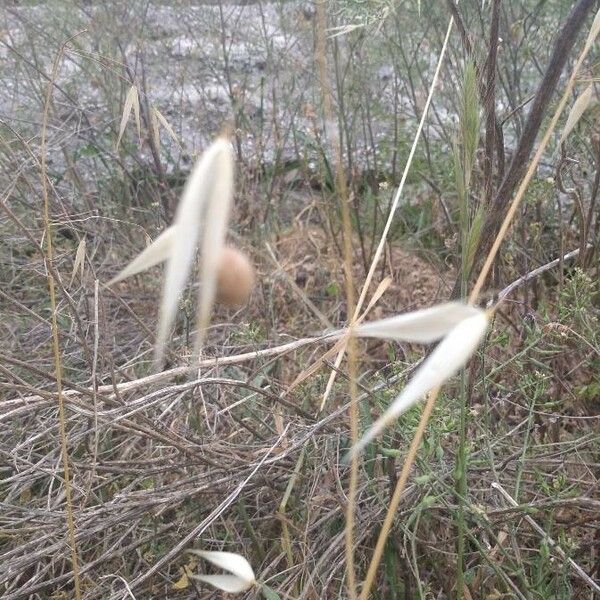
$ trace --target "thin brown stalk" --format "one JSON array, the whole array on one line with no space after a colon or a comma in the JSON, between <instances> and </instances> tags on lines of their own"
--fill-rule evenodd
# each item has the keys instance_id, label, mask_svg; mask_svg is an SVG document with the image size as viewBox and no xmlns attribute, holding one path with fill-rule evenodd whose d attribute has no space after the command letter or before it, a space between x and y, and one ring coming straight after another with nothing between
<instances>
[{"instance_id":1,"label":"thin brown stalk","mask_svg":"<svg viewBox=\"0 0 600 600\"><path fill-rule=\"evenodd\" d=\"M353 317L355 322L364 303L369 288L384 250L386 241L408 176L429 109L437 83L453 26L453 20L451 17L444 41L428 93L419 124L417 128L401 179L395 194L390 211L367 275L360 294ZM335 381L338 370L334 370L330 377L322 401L323 407ZM346 348L345 344L338 354L334 363L335 369L339 369Z\"/></svg>"},{"instance_id":2,"label":"thin brown stalk","mask_svg":"<svg viewBox=\"0 0 600 600\"><path fill-rule=\"evenodd\" d=\"M497 122L495 108L496 71L498 44L500 8L500 0L494 0L492 12L492 19L490 31L490 39L488 56L486 64L486 73L487 79L484 108L486 115L485 150L484 165L484 180L485 198L486 206L491 201L493 190L493 174L495 137Z\"/></svg>"},{"instance_id":3,"label":"thin brown stalk","mask_svg":"<svg viewBox=\"0 0 600 600\"><path fill-rule=\"evenodd\" d=\"M557 108L534 156L528 167L515 196L509 208L497 234L469 298L469 302L475 303L483 287L500 246L506 235L527 188L535 173L544 152L552 136L560 118L570 99L581 66L593 44L589 41L585 45L577 60Z\"/></svg>"},{"instance_id":4,"label":"thin brown stalk","mask_svg":"<svg viewBox=\"0 0 600 600\"><path fill-rule=\"evenodd\" d=\"M353 277L352 228L350 215L348 187L342 161L341 141L340 136L333 136L327 127L335 121L332 106L332 92L327 72L326 40L327 20L327 0L323 0L317 3L316 22L316 59L320 86L323 99L323 111L326 124L325 133L334 150L336 169L336 190L341 208L343 233L343 246L347 315L355 315L349 325L350 334L347 342L350 403L349 412L351 445L357 444L358 438L358 423L357 388L356 382L358 373L357 348L355 337L351 333L356 317L355 311L356 305ZM345 542L347 586L350 599L356 599L356 578L354 562L354 516L358 482L358 458L353 456L350 467L350 477L346 510Z\"/></svg>"},{"instance_id":5,"label":"thin brown stalk","mask_svg":"<svg viewBox=\"0 0 600 600\"><path fill-rule=\"evenodd\" d=\"M61 460L63 465L66 502L66 512L68 536L72 563L75 599L80 600L82 596L75 533L75 527L70 472L67 442L67 418L64 399L62 392L62 367L57 319L57 306L54 276L51 269L47 267L48 277L49 297L51 317L52 345L56 380L59 415L61 454ZM41 151L40 166L43 200L44 222L44 235L46 243L45 262L51 267L53 263L52 231L50 223L49 192L47 174L47 131L50 107L52 100L53 83L57 78L60 63L67 44L83 32L79 32L63 43L54 61L51 79L47 89L44 106L40 145Z\"/></svg>"},{"instance_id":6,"label":"thin brown stalk","mask_svg":"<svg viewBox=\"0 0 600 600\"><path fill-rule=\"evenodd\" d=\"M510 165L502 182L492 201L491 210L486 220L482 237L481 251L489 251L488 240L494 239L502 221L502 215L509 204L510 199L524 172L548 107L558 83L559 78L577 38L577 35L595 4L595 0L579 0L572 10L556 39L550 59L541 83L533 99L522 134L519 140Z\"/></svg>"}]
</instances>

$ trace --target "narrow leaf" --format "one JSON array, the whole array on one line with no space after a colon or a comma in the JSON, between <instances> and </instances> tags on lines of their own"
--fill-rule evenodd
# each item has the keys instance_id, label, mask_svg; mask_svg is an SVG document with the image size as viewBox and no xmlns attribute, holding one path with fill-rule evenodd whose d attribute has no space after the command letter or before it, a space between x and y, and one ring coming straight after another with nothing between
<instances>
[{"instance_id":1,"label":"narrow leaf","mask_svg":"<svg viewBox=\"0 0 600 600\"><path fill-rule=\"evenodd\" d=\"M314 374L320 369L323 364L337 354L343 354L342 352L345 348L347 343L346 339L343 338L335 343L335 345L318 358L310 365L299 374L288 388L288 393Z\"/></svg>"},{"instance_id":2,"label":"narrow leaf","mask_svg":"<svg viewBox=\"0 0 600 600\"><path fill-rule=\"evenodd\" d=\"M486 330L488 323L488 318L485 312L479 311L475 315L468 317L454 327L428 358L423 363L403 391L392 403L386 412L377 420L366 434L351 451L351 454L359 453L393 421L405 411L425 396L429 391L441 385L460 370L466 363L478 346Z\"/></svg>"},{"instance_id":3,"label":"narrow leaf","mask_svg":"<svg viewBox=\"0 0 600 600\"><path fill-rule=\"evenodd\" d=\"M172 251L177 230L173 225L160 234L155 241L142 251L132 262L106 285L110 286L126 278L150 268L168 259Z\"/></svg>"},{"instance_id":4,"label":"narrow leaf","mask_svg":"<svg viewBox=\"0 0 600 600\"><path fill-rule=\"evenodd\" d=\"M453 328L466 319L484 313L480 309L461 302L452 302L364 324L356 328L355 332L358 337L369 337L426 344L439 340L450 332Z\"/></svg>"},{"instance_id":5,"label":"narrow leaf","mask_svg":"<svg viewBox=\"0 0 600 600\"><path fill-rule=\"evenodd\" d=\"M141 128L140 111L139 96L137 88L133 87L134 90L133 95L133 103L132 103L134 115L138 137L139 142L141 143Z\"/></svg>"},{"instance_id":6,"label":"narrow leaf","mask_svg":"<svg viewBox=\"0 0 600 600\"><path fill-rule=\"evenodd\" d=\"M380 282L367 307L364 311L362 317L357 321L359 322L369 313L389 287L392 283L394 279L390 276L387 276Z\"/></svg>"},{"instance_id":7,"label":"narrow leaf","mask_svg":"<svg viewBox=\"0 0 600 600\"><path fill-rule=\"evenodd\" d=\"M177 309L180 294L183 290L194 260L197 243L202 228L204 234L203 253L209 244L214 244L216 239L225 236L224 230L215 235L224 226L220 223L211 222L207 204L218 201L229 209L233 187L232 181L222 181L223 177L232 177L233 168L230 144L227 140L220 138L212 144L198 161L186 183L181 200L178 205L173 224L177 231L167 265L160 309L156 346L156 363L162 365L164 346ZM212 304L214 297L214 272L213 280L203 282L202 293L208 294ZM217 249L211 246L209 253L216 253ZM203 306L205 311L207 302L205 297ZM203 275L208 270L203 268ZM216 265L213 269L216 274Z\"/></svg>"},{"instance_id":8,"label":"narrow leaf","mask_svg":"<svg viewBox=\"0 0 600 600\"><path fill-rule=\"evenodd\" d=\"M156 112L157 112L154 107L150 107L149 113L150 119L150 132L153 142L154 146L159 153L160 151L160 143L159 124Z\"/></svg>"},{"instance_id":9,"label":"narrow leaf","mask_svg":"<svg viewBox=\"0 0 600 600\"><path fill-rule=\"evenodd\" d=\"M593 94L593 86L589 85L583 93L575 101L568 116L560 141L561 144L565 140L575 127L585 112L589 107L591 103Z\"/></svg>"},{"instance_id":10,"label":"narrow leaf","mask_svg":"<svg viewBox=\"0 0 600 600\"><path fill-rule=\"evenodd\" d=\"M185 589L190 586L189 585L189 578L188 574L185 569L186 568L183 568L179 570L183 573L182 575L178 581L172 585L172 589L177 590L181 590Z\"/></svg>"},{"instance_id":11,"label":"narrow leaf","mask_svg":"<svg viewBox=\"0 0 600 600\"><path fill-rule=\"evenodd\" d=\"M182 575L178 581L172 585L172 589L178 590L187 589L190 584L189 578L193 577L193 569L198 565L198 560L195 556L191 556L187 564L180 568L179 570Z\"/></svg>"}]
</instances>

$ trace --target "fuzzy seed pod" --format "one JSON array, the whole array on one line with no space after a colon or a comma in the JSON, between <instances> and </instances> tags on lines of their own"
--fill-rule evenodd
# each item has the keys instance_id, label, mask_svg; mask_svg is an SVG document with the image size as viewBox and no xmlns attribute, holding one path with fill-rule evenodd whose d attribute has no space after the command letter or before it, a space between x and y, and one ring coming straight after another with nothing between
<instances>
[{"instance_id":1,"label":"fuzzy seed pod","mask_svg":"<svg viewBox=\"0 0 600 600\"><path fill-rule=\"evenodd\" d=\"M246 255L238 249L231 247L225 247L222 252L217 274L216 287L216 301L227 306L243 306L247 301L253 288L255 277L254 269Z\"/></svg>"}]
</instances>

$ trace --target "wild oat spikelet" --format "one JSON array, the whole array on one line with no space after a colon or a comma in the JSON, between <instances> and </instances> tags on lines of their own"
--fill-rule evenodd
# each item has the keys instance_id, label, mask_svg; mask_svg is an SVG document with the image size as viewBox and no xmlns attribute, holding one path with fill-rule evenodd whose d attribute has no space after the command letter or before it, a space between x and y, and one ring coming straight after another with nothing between
<instances>
[{"instance_id":1,"label":"wild oat spikelet","mask_svg":"<svg viewBox=\"0 0 600 600\"><path fill-rule=\"evenodd\" d=\"M111 285L162 262L167 261L160 308L155 353L155 359L158 366L162 366L165 345L176 314L181 294L185 287L200 243L200 263L201 283L199 287L195 357L199 353L210 318L217 291L217 279L225 246L225 240L233 194L234 165L231 144L225 137L220 137L207 148L194 167L187 181L172 224L107 285ZM245 293L247 298L253 279L252 270L248 263L244 285L249 289ZM233 300L243 300L242 295L234 296L229 294ZM243 261L239 260L237 269L245 269L240 266Z\"/></svg>"},{"instance_id":2,"label":"wild oat spikelet","mask_svg":"<svg viewBox=\"0 0 600 600\"><path fill-rule=\"evenodd\" d=\"M228 552L193 550L189 550L188 553L198 556L211 563L217 567L229 572L229 574L201 575L190 575L191 578L207 583L229 594L244 592L256 584L255 576L251 566L247 560L242 556L238 554Z\"/></svg>"},{"instance_id":3,"label":"wild oat spikelet","mask_svg":"<svg viewBox=\"0 0 600 600\"><path fill-rule=\"evenodd\" d=\"M399 416L420 400L433 389L440 386L459 371L467 362L479 345L488 327L489 317L487 312L470 305L456 302L438 306L366 324L357 328L356 335L360 337L373 337L426 343L443 338L433 352L424 360L402 392L390 405L383 415L375 422L362 438L351 450L350 455L359 453L376 437Z\"/></svg>"}]
</instances>

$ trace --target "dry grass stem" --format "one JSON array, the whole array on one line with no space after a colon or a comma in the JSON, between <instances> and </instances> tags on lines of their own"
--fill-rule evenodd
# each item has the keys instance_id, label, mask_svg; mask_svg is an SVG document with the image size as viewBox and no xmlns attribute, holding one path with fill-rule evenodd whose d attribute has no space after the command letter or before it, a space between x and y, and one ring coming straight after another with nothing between
<instances>
[{"instance_id":1,"label":"dry grass stem","mask_svg":"<svg viewBox=\"0 0 600 600\"><path fill-rule=\"evenodd\" d=\"M54 60L51 78L46 90L40 142L40 170L43 199L44 233L47 267L47 278L49 290L49 302L51 314L52 348L56 381L56 396L58 403L61 455L64 477L64 484L66 500L66 509L67 531L71 556L75 598L79 600L82 598L76 537L76 531L67 440L67 425L68 419L62 389L62 369L61 354L57 316L57 306L54 276L52 270L54 258L52 240L52 231L50 221L50 204L47 165L47 151L46 138L54 85L66 47L77 36L73 36L62 45Z\"/></svg>"}]
</instances>

